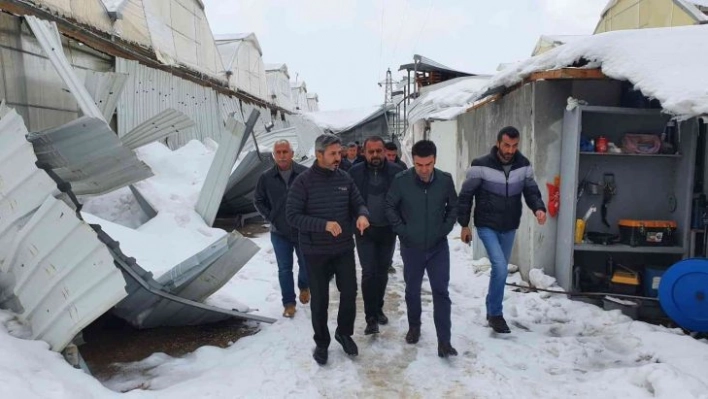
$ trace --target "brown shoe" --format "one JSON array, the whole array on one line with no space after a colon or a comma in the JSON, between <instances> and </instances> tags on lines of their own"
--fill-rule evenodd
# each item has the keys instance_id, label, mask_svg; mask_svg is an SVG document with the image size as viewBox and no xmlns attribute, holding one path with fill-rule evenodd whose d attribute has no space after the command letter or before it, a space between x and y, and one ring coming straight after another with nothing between
<instances>
[{"instance_id":1,"label":"brown shoe","mask_svg":"<svg viewBox=\"0 0 708 399\"><path fill-rule=\"evenodd\" d=\"M295 304L289 304L284 306L283 317L291 318L294 317L296 310Z\"/></svg>"},{"instance_id":2,"label":"brown shoe","mask_svg":"<svg viewBox=\"0 0 708 399\"><path fill-rule=\"evenodd\" d=\"M309 303L310 299L310 290L307 288L300 290L299 299L302 304L306 304Z\"/></svg>"}]
</instances>

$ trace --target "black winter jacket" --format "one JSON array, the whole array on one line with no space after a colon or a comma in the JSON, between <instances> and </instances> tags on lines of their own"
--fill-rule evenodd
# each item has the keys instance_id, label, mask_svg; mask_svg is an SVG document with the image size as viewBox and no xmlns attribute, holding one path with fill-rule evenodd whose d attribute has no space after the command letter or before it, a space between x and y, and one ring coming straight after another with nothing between
<instances>
[{"instance_id":1,"label":"black winter jacket","mask_svg":"<svg viewBox=\"0 0 708 399\"><path fill-rule=\"evenodd\" d=\"M372 174L376 173L384 182L378 187L381 192L372 194L382 194L385 201L385 197L395 177L398 173L403 171L402 167L388 161L384 161L384 163L380 170L373 173L367 162L361 162L354 165L348 172L358 189L368 208L369 208L368 197L370 187L369 182ZM368 210L371 214L371 209Z\"/></svg>"},{"instance_id":2,"label":"black winter jacket","mask_svg":"<svg viewBox=\"0 0 708 399\"><path fill-rule=\"evenodd\" d=\"M421 181L413 167L396 175L386 199L386 215L394 230L404 246L428 250L447 238L454 225L457 214L457 196L451 175L438 169L434 169L433 180L428 183Z\"/></svg>"},{"instance_id":3,"label":"black winter jacket","mask_svg":"<svg viewBox=\"0 0 708 399\"><path fill-rule=\"evenodd\" d=\"M354 248L355 219L359 216L368 216L368 211L359 192L350 176L339 168L334 171L319 167L316 162L312 167L299 175L294 181L287 198L286 211L287 220L292 227L299 230L299 242L302 252L306 254L338 254ZM327 221L335 221L342 227L342 233L336 237L325 230Z\"/></svg>"},{"instance_id":4,"label":"black winter jacket","mask_svg":"<svg viewBox=\"0 0 708 399\"><path fill-rule=\"evenodd\" d=\"M254 206L259 213L266 221L270 223L270 232L291 238L293 241L297 241L297 230L291 228L286 219L285 211L288 189L292 184L297 176L307 170L305 166L292 162L292 171L287 184L281 176L277 164L272 168L265 171L259 178L254 195Z\"/></svg>"},{"instance_id":5,"label":"black winter jacket","mask_svg":"<svg viewBox=\"0 0 708 399\"><path fill-rule=\"evenodd\" d=\"M469 168L459 196L459 212L458 221L464 228L469 225L473 200L477 199L474 209L474 226L479 227L485 227L502 232L518 229L523 207L521 201L522 193L527 205L534 213L539 210L547 211L537 184L534 179L533 169L529 160L518 151L510 163L511 167L508 175L504 170L503 166L497 155L498 150L495 145L489 154L474 160Z\"/></svg>"}]
</instances>

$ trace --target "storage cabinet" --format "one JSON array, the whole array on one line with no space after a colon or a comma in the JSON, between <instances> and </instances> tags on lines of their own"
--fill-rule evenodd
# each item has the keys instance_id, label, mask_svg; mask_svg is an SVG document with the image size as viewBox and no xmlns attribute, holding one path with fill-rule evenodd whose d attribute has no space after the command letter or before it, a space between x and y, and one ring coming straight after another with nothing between
<instances>
[{"instance_id":1,"label":"storage cabinet","mask_svg":"<svg viewBox=\"0 0 708 399\"><path fill-rule=\"evenodd\" d=\"M592 139L603 136L620 147L625 134L661 134L671 117L659 110L593 106L580 106L564 113L561 164L561 201L558 219L558 239L556 249L556 276L559 283L566 290L579 289L578 275L594 275L600 280L609 278L608 259L615 265L620 264L641 274L645 268L667 267L688 255L691 238L690 221L694 163L698 126L695 119L678 123L677 154L617 154L580 151L581 137ZM677 223L675 246L632 246L620 244L601 245L589 242L574 243L576 219L582 218L593 204L598 209L588 221L584 231L619 234L618 223L620 219L648 220L671 220ZM601 214L603 200L602 186L605 173L614 175L616 191L607 208L608 227L603 224ZM578 200L579 184L585 179L600 184L599 194L587 189ZM585 290L602 289L600 285Z\"/></svg>"}]
</instances>

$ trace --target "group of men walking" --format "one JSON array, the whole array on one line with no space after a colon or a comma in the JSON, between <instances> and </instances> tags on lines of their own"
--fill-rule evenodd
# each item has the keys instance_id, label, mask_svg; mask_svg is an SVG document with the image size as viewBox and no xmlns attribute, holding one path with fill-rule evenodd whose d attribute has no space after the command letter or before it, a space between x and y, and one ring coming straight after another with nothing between
<instances>
[{"instance_id":1,"label":"group of men walking","mask_svg":"<svg viewBox=\"0 0 708 399\"><path fill-rule=\"evenodd\" d=\"M254 202L259 213L270 223L271 238L276 256L285 317L293 317L296 309L293 275L293 252L299 263L298 284L301 304L310 302L315 345L313 357L318 364L326 364L331 336L327 325L330 281L334 278L340 295L337 325L334 337L348 355L358 355L358 348L353 339L357 290L355 247L362 267L361 289L364 301L366 335L379 333L379 326L389 323L383 310L385 294L397 236L404 265L405 297L409 329L404 340L410 344L418 343L421 333L421 289L423 277L427 273L433 295L433 316L438 342L438 356L443 357L458 355L451 343L451 303L448 290L450 275L450 255L447 237L457 221L462 225L461 239L468 244L471 239L470 216L475 198L474 215L475 226L492 262L492 272L486 306L489 326L499 333L511 332L502 315L503 291L515 233L520 221L522 195L540 223L545 223L545 207L529 161L518 151L519 133L514 127L506 127L499 132L497 143L488 155L474 160L458 197L452 176L436 168L437 149L433 141L421 140L412 147L413 168L408 169L399 159L395 145L375 136L366 139L360 149L356 142L344 148L338 136L330 134L319 135L315 143L316 162L308 169L292 161L293 150L286 140L275 142L273 154L276 165L261 176L257 186Z\"/></svg>"}]
</instances>

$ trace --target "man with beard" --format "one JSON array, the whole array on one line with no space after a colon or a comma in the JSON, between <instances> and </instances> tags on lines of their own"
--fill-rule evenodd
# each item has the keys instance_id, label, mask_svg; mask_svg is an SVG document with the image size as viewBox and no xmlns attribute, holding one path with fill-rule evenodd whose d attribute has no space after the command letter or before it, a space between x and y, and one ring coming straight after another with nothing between
<instances>
[{"instance_id":1,"label":"man with beard","mask_svg":"<svg viewBox=\"0 0 708 399\"><path fill-rule=\"evenodd\" d=\"M316 161L312 167L302 173L296 178L288 195L286 206L286 217L291 226L299 230L299 242L308 266L311 296L312 322L316 347L312 356L318 364L325 365L328 359L328 349L331 339L328 327L329 282L334 275L340 294L340 300L335 339L349 356L359 355L357 345L352 339L356 310L357 283L354 250L354 222L356 218L356 234L363 234L369 226L369 214L361 195L348 174L339 169L341 157L341 140L332 134L322 134L315 141Z\"/></svg>"},{"instance_id":2,"label":"man with beard","mask_svg":"<svg viewBox=\"0 0 708 399\"><path fill-rule=\"evenodd\" d=\"M459 212L458 221L462 227L461 240L466 243L471 242L472 235L469 225L473 199L477 198L474 210L474 225L492 263L491 275L486 302L486 316L490 327L497 333L511 333L503 316L502 307L506 278L508 274L508 265L512 250L516 232L519 226L523 207L521 201L522 193L528 207L532 210L539 224L543 225L546 220L546 209L529 160L518 151L520 135L517 129L508 125L499 131L496 144L487 155L474 160L469 168L459 196Z\"/></svg>"},{"instance_id":3,"label":"man with beard","mask_svg":"<svg viewBox=\"0 0 708 399\"><path fill-rule=\"evenodd\" d=\"M279 279L284 310L283 316L290 318L294 316L296 309L295 295L293 277L293 250L296 254L299 266L298 279L299 297L301 304L307 304L310 299L309 283L307 276L307 268L298 244L297 230L291 228L286 220L285 211L285 204L288 191L296 177L308 168L293 162L294 153L289 140L278 140L273 147L273 157L276 165L262 174L258 181L254 197L254 206L264 219L270 223L270 235L277 262Z\"/></svg>"},{"instance_id":4,"label":"man with beard","mask_svg":"<svg viewBox=\"0 0 708 399\"><path fill-rule=\"evenodd\" d=\"M388 280L388 271L392 264L392 259L395 248L396 237L385 215L385 196L396 174L403 170L397 165L387 161L384 154L385 149L383 138L376 136L371 136L364 141L364 154L366 161L355 165L348 171L364 200L368 209L370 226L363 235L356 235L356 246L362 268L362 275L361 286L364 302L366 322L365 335L379 333L379 324L388 324L388 319L383 311L385 292Z\"/></svg>"}]
</instances>

